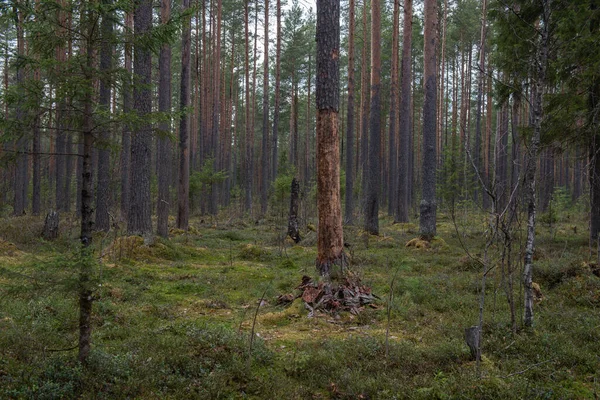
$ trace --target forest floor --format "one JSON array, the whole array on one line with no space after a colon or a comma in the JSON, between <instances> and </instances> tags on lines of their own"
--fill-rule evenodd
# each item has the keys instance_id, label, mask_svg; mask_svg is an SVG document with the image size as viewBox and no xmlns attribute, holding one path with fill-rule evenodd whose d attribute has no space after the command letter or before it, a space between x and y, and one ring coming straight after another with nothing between
<instances>
[{"instance_id":1,"label":"forest floor","mask_svg":"<svg viewBox=\"0 0 600 400\"><path fill-rule=\"evenodd\" d=\"M405 247L406 242L416 237L417 224L396 224L382 215L380 236L369 236L356 227L344 227L351 270L381 299L356 314L345 312L335 315L318 312L310 319L301 297L286 305L277 304L278 295L295 294L304 274L315 278L316 236L313 224L303 224L303 240L297 245L283 239L286 221L280 217L255 222L193 218L189 234L174 229L169 240L156 239L148 244L141 238L121 236L119 229L94 235L96 270L92 353L85 369L77 363L77 222L63 216L61 238L51 243L38 238L44 220L40 217L7 218L0 225L0 398L148 398L361 399L498 398L597 398L600 393L600 286L595 251L589 251L584 215L564 215L552 226L540 219L533 280L539 284L544 298L535 304L535 328L522 329L522 230L512 244L512 274L501 263L502 246L495 242L488 249L491 271L487 274L482 346L483 357L479 370L464 340L464 329L478 323L483 266L467 257L466 249L475 257L484 257L487 217L462 211L454 224L448 214L439 213L438 238L430 248ZM512 275L518 332L512 332L506 287ZM251 351L249 337L255 331Z\"/></svg>"}]
</instances>

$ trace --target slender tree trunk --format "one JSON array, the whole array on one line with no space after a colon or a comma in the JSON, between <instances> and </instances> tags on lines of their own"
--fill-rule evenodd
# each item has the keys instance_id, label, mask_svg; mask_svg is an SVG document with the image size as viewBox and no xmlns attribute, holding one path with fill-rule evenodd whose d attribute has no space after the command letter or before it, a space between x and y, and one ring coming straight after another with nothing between
<instances>
[{"instance_id":1,"label":"slender tree trunk","mask_svg":"<svg viewBox=\"0 0 600 400\"><path fill-rule=\"evenodd\" d=\"M189 121L190 85L191 31L191 17L184 18L182 33L182 51L180 97L180 111L181 115L180 119L179 140L179 173L178 196L178 204L177 225L179 229L188 230L189 224L189 188L190 166L189 141ZM190 0L183 0L183 10L186 11L190 5ZM218 123L217 126L212 128L218 130ZM219 59L213 62L218 63Z\"/></svg>"},{"instance_id":2,"label":"slender tree trunk","mask_svg":"<svg viewBox=\"0 0 600 400\"><path fill-rule=\"evenodd\" d=\"M128 233L145 235L152 233L150 190L150 182L151 168L150 164L151 142L151 126L147 119L151 111L151 66L151 50L139 41L152 27L152 0L138 0L134 12L134 36L137 38L133 64L134 72L133 107L137 117L135 132L132 138L131 149L131 178L130 207L128 215Z\"/></svg>"},{"instance_id":3,"label":"slender tree trunk","mask_svg":"<svg viewBox=\"0 0 600 400\"><path fill-rule=\"evenodd\" d=\"M275 180L278 170L278 142L279 122L280 100L280 93L281 47L282 32L281 27L281 0L276 0L277 25L276 42L275 88L274 112L273 119L272 144L271 180Z\"/></svg>"},{"instance_id":4,"label":"slender tree trunk","mask_svg":"<svg viewBox=\"0 0 600 400\"><path fill-rule=\"evenodd\" d=\"M354 132L355 126L355 83L354 52L355 30L355 0L349 0L349 14L348 59L348 88L346 146L346 161L345 214L345 222L351 226L354 222L354 183L355 179L354 160L354 140L355 136Z\"/></svg>"},{"instance_id":5,"label":"slender tree trunk","mask_svg":"<svg viewBox=\"0 0 600 400\"><path fill-rule=\"evenodd\" d=\"M389 171L387 184L389 196L388 197L388 215L395 215L398 205L398 184L397 165L398 157L397 148L398 126L399 120L398 105L399 89L398 85L399 75L398 65L399 31L400 0L394 0L393 23L392 43L391 80L390 106L389 153L388 171Z\"/></svg>"},{"instance_id":6,"label":"slender tree trunk","mask_svg":"<svg viewBox=\"0 0 600 400\"><path fill-rule=\"evenodd\" d=\"M85 45L86 64L85 77L88 88L83 101L83 156L81 194L81 231L80 238L82 246L82 256L79 279L79 327L78 358L80 363L85 364L91 348L91 323L93 298L92 294L91 271L91 254L87 254L92 241L93 221L93 180L92 171L93 131L93 78L90 74L94 67L94 56L95 52L93 47L94 17L92 11L87 10L87 39Z\"/></svg>"},{"instance_id":7,"label":"slender tree trunk","mask_svg":"<svg viewBox=\"0 0 600 400\"><path fill-rule=\"evenodd\" d=\"M264 0L264 27L263 76L263 110L262 133L262 139L261 162L262 166L261 175L261 214L264 215L267 210L268 201L269 165L269 155L268 151L269 135L269 61L269 43L268 39L269 27L269 0Z\"/></svg>"},{"instance_id":8,"label":"slender tree trunk","mask_svg":"<svg viewBox=\"0 0 600 400\"><path fill-rule=\"evenodd\" d=\"M120 206L121 210L121 219L126 220L129 208L130 179L131 141L131 128L130 124L123 124L121 151L121 202ZM127 40L124 47L124 58L125 78L123 84L123 113L127 114L131 112L132 100L131 85L132 63L132 48L131 41ZM131 39L133 28L133 13L125 13L125 34L128 39Z\"/></svg>"},{"instance_id":9,"label":"slender tree trunk","mask_svg":"<svg viewBox=\"0 0 600 400\"><path fill-rule=\"evenodd\" d=\"M304 186L307 188L311 179L311 172L309 154L311 126L312 125L311 114L312 107L311 106L311 87L312 83L311 68L311 53L309 53L308 63L307 67L308 71L307 84L307 98L306 121L306 133L305 137L304 158Z\"/></svg>"},{"instance_id":10,"label":"slender tree trunk","mask_svg":"<svg viewBox=\"0 0 600 400\"><path fill-rule=\"evenodd\" d=\"M412 27L412 0L404 0L403 48L402 58L401 94L400 105L399 128L399 154L398 177L399 181L398 186L398 206L396 210L395 222L408 222L409 198L410 193L409 186L409 160L411 151L410 146L410 133L412 129L411 110L411 83L412 79L411 72Z\"/></svg>"},{"instance_id":11,"label":"slender tree trunk","mask_svg":"<svg viewBox=\"0 0 600 400\"><path fill-rule=\"evenodd\" d=\"M483 175L483 166L481 154L482 133L481 118L482 114L483 98L484 75L485 59L486 24L487 11L486 13L487 0L483 0L482 5L482 18L480 39L478 69L477 94L475 139L473 159L477 170L475 174ZM475 204L477 204L480 191L478 186L479 184L477 181L474 187L473 197Z\"/></svg>"},{"instance_id":12,"label":"slender tree trunk","mask_svg":"<svg viewBox=\"0 0 600 400\"><path fill-rule=\"evenodd\" d=\"M543 11L541 29L541 36L538 50L537 75L533 87L534 94L533 109L533 134L530 141L527 164L525 172L525 185L528 204L527 233L526 245L524 257L524 270L523 277L525 292L525 303L524 324L527 328L533 326L533 290L532 286L533 270L533 257L535 242L536 204L536 168L541 134L543 111L543 99L546 80L546 73L548 54L550 13L551 15L551 0L542 0Z\"/></svg>"},{"instance_id":13,"label":"slender tree trunk","mask_svg":"<svg viewBox=\"0 0 600 400\"><path fill-rule=\"evenodd\" d=\"M171 131L172 127L170 113L171 115L171 48L170 44L166 43L161 46L159 57L159 77L158 108L159 112L164 113L167 119L159 123L159 135L157 143L158 183L157 216L157 234L162 237L168 237L168 220L170 205L171 159L171 144L167 136ZM170 18L170 11L171 4L170 0L161 0L161 24L167 24Z\"/></svg>"},{"instance_id":14,"label":"slender tree trunk","mask_svg":"<svg viewBox=\"0 0 600 400\"><path fill-rule=\"evenodd\" d=\"M65 198L64 185L66 162L66 146L65 142L66 138L64 132L66 116L66 100L61 95L56 99L57 105L55 126L56 130L55 143L55 206L57 211L65 211ZM66 12L61 9L58 13L59 27L57 32L59 36L64 37L67 24ZM62 45L56 48L56 58L58 62L58 73L62 72L61 65L67 61L66 54L66 49ZM59 0L60 8L66 7L65 0Z\"/></svg>"},{"instance_id":15,"label":"slender tree trunk","mask_svg":"<svg viewBox=\"0 0 600 400\"><path fill-rule=\"evenodd\" d=\"M100 134L100 146L98 149L98 163L97 178L95 228L100 231L108 231L110 228L109 211L109 186L110 152L107 147L110 140L109 124L105 126ZM111 14L106 12L102 15L101 30L101 34L102 42L100 50L100 73L99 106L108 116L110 110L111 84L110 78L112 66L112 53L113 49L112 44L113 18ZM111 7L111 0L103 0L104 7Z\"/></svg>"},{"instance_id":16,"label":"slender tree trunk","mask_svg":"<svg viewBox=\"0 0 600 400\"><path fill-rule=\"evenodd\" d=\"M216 40L213 70L214 76L213 80L214 88L214 99L212 113L212 124L213 162L213 171L217 173L222 155L219 150L220 115L219 111L221 106L220 92L221 50L221 32L222 10L222 0L217 0ZM212 215L216 215L218 211L218 186L217 182L211 182L211 194L209 206L209 211Z\"/></svg>"},{"instance_id":17,"label":"slender tree trunk","mask_svg":"<svg viewBox=\"0 0 600 400\"><path fill-rule=\"evenodd\" d=\"M24 215L26 211L28 180L27 179L27 165L28 167L27 152L28 148L26 135L24 129L19 129L19 137L17 141L17 146L16 167L14 183L14 215L19 216ZM18 87L24 84L25 76L25 72L20 59L25 58L25 48L23 22L23 11L16 5L14 6L15 16L15 23L17 31L17 60L16 81L15 83ZM25 114L23 107L22 100L19 100L16 107L15 114L15 118L19 124L23 121Z\"/></svg>"},{"instance_id":18,"label":"slender tree trunk","mask_svg":"<svg viewBox=\"0 0 600 400\"><path fill-rule=\"evenodd\" d=\"M339 179L339 140L338 123L339 101L339 86L340 4L339 0L317 0L317 26L316 30L317 50L316 94L317 112L317 175L318 239L317 243L318 253L316 263L317 269L322 276L329 278L334 266L338 265L343 268L344 261L341 205Z\"/></svg>"},{"instance_id":19,"label":"slender tree trunk","mask_svg":"<svg viewBox=\"0 0 600 400\"><path fill-rule=\"evenodd\" d=\"M365 208L365 230L371 234L378 235L379 231L379 223L378 219L379 205L379 194L381 187L381 103L380 92L381 70L381 11L380 0L371 0L372 29L371 30L371 83L370 130L368 156L368 163L367 186Z\"/></svg>"},{"instance_id":20,"label":"slender tree trunk","mask_svg":"<svg viewBox=\"0 0 600 400\"><path fill-rule=\"evenodd\" d=\"M250 70L249 55L250 51L249 34L249 0L245 0L245 7L244 19L245 31L245 114L245 131L246 135L245 162L245 211L251 214L252 208L252 194L253 172L253 133L251 123L252 107L250 103Z\"/></svg>"},{"instance_id":21,"label":"slender tree trunk","mask_svg":"<svg viewBox=\"0 0 600 400\"><path fill-rule=\"evenodd\" d=\"M436 73L436 43L437 17L435 0L425 0L424 11L425 16L424 41L424 62L425 96L423 108L423 153L422 176L422 198L420 206L420 235L428 240L436 235L436 210L437 206L436 197L436 101L437 90Z\"/></svg>"},{"instance_id":22,"label":"slender tree trunk","mask_svg":"<svg viewBox=\"0 0 600 400\"><path fill-rule=\"evenodd\" d=\"M363 32L363 41L361 63L361 122L360 145L360 155L359 159L362 185L361 206L364 210L367 189L368 163L368 154L369 142L368 138L369 104L368 90L369 80L367 61L368 48L367 26L368 4L367 0L363 0L363 16L362 20Z\"/></svg>"}]
</instances>

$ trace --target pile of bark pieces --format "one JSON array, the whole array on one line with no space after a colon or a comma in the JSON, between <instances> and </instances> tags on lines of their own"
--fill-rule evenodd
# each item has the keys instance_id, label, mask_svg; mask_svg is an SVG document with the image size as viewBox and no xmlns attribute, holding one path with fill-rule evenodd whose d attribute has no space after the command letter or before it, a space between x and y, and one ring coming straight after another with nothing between
<instances>
[{"instance_id":1,"label":"pile of bark pieces","mask_svg":"<svg viewBox=\"0 0 600 400\"><path fill-rule=\"evenodd\" d=\"M282 303L298 298L302 298L305 307L309 312L308 317L313 317L319 312L331 314L336 314L342 311L348 311L353 314L357 315L367 306L377 308L374 302L380 298L373 294L370 288L361 284L360 279L356 276L352 275L348 275L337 282L316 282L307 276L303 276L301 284L297 287L298 293L296 296L290 294L288 295L279 296L279 302Z\"/></svg>"}]
</instances>

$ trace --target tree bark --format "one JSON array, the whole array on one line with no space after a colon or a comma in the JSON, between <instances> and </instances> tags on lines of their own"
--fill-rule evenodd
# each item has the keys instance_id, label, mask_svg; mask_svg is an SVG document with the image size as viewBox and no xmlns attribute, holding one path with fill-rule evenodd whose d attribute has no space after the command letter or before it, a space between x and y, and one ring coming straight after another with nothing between
<instances>
[{"instance_id":1,"label":"tree bark","mask_svg":"<svg viewBox=\"0 0 600 400\"><path fill-rule=\"evenodd\" d=\"M525 172L525 185L528 204L527 209L527 235L524 259L524 267L523 278L525 291L524 324L527 328L533 326L534 313L533 306L533 257L535 241L536 207L536 170L541 133L543 110L543 99L546 80L546 72L548 55L550 14L551 6L551 0L542 0L543 9L540 40L537 59L537 74L533 87L534 96L533 106L533 134L530 141L527 164Z\"/></svg>"},{"instance_id":2,"label":"tree bark","mask_svg":"<svg viewBox=\"0 0 600 400\"><path fill-rule=\"evenodd\" d=\"M80 363L85 364L91 348L91 322L93 300L90 280L91 276L91 254L87 254L92 241L93 221L93 182L92 171L93 131L93 78L90 74L94 66L94 55L93 40L94 20L92 10L87 10L87 39L85 44L86 66L86 79L88 87L83 103L83 157L81 196L81 230L80 239L82 247L82 259L79 277L79 325L78 358Z\"/></svg>"},{"instance_id":3,"label":"tree bark","mask_svg":"<svg viewBox=\"0 0 600 400\"><path fill-rule=\"evenodd\" d=\"M108 143L110 139L110 133L109 126L107 123L103 128L100 134L100 146L98 149L98 166L97 175L95 228L100 231L108 232L110 228L109 211L109 186L110 152L108 148ZM111 84L110 74L111 76L113 49L112 43L113 23L113 18L110 13L104 12L102 16L101 28L100 70L99 106L107 116L110 112ZM111 7L111 0L103 0L103 6L107 7ZM68 176L66 180L70 180Z\"/></svg>"},{"instance_id":4,"label":"tree bark","mask_svg":"<svg viewBox=\"0 0 600 400\"><path fill-rule=\"evenodd\" d=\"M437 17L435 0L425 0L424 11L425 16L424 41L424 71L425 87L423 111L423 151L422 174L422 199L420 205L420 234L423 238L432 239L436 233L436 211L437 207L436 194L436 101L437 90L436 67L436 45Z\"/></svg>"},{"instance_id":5,"label":"tree bark","mask_svg":"<svg viewBox=\"0 0 600 400\"><path fill-rule=\"evenodd\" d=\"M139 41L150 31L152 23L152 0L138 0L134 12L134 35L136 39L133 67L134 68L133 108L136 116L135 133L132 138L131 149L131 178L130 207L128 215L128 234L148 235L152 233L150 190L150 183L151 167L150 163L151 143L151 126L147 119L151 111L151 74L152 62L150 49Z\"/></svg>"},{"instance_id":6,"label":"tree bark","mask_svg":"<svg viewBox=\"0 0 600 400\"><path fill-rule=\"evenodd\" d=\"M346 161L345 214L345 222L351 226L354 222L354 183L355 179L354 162L354 141L355 136L354 132L355 126L355 75L354 61L355 9L355 0L349 0L349 11L348 56L348 88L346 146Z\"/></svg>"},{"instance_id":7,"label":"tree bark","mask_svg":"<svg viewBox=\"0 0 600 400\"><path fill-rule=\"evenodd\" d=\"M482 130L481 123L483 100L484 72L486 31L486 19L487 13L486 11L487 1L483 0L482 5L482 18L479 51L477 90L476 118L475 141L473 155L474 163L477 169L476 173L483 177L482 149ZM478 181L474 186L473 197L474 203L477 204L480 191Z\"/></svg>"},{"instance_id":8,"label":"tree bark","mask_svg":"<svg viewBox=\"0 0 600 400\"><path fill-rule=\"evenodd\" d=\"M157 234L162 237L168 237L168 220L170 205L170 198L169 194L170 190L171 174L171 144L167 136L171 131L172 127L170 113L171 115L171 48L170 44L166 43L161 46L159 57L159 75L158 110L166 116L167 120L159 122L159 134L157 144L158 182L157 217ZM170 18L170 11L171 4L170 0L161 0L161 24L167 24Z\"/></svg>"},{"instance_id":9,"label":"tree bark","mask_svg":"<svg viewBox=\"0 0 600 400\"><path fill-rule=\"evenodd\" d=\"M281 0L276 0L277 27L276 40L275 90L274 111L273 119L272 142L271 180L274 181L277 175L278 169L278 141L279 121L280 99L280 91L281 49L282 30L281 29Z\"/></svg>"},{"instance_id":10,"label":"tree bark","mask_svg":"<svg viewBox=\"0 0 600 400\"><path fill-rule=\"evenodd\" d=\"M19 128L17 144L16 167L14 183L14 215L19 216L26 214L28 180L27 177L27 168L28 164L27 155L27 139L24 130ZM18 87L24 84L25 74L21 59L25 57L25 50L23 22L23 11L16 5L14 6L15 16L15 23L17 31L17 58L16 81L15 83ZM23 100L18 100L15 112L15 118L18 124L21 124L25 115L23 108Z\"/></svg>"},{"instance_id":11,"label":"tree bark","mask_svg":"<svg viewBox=\"0 0 600 400\"><path fill-rule=\"evenodd\" d=\"M250 103L250 70L249 55L250 51L249 34L249 0L245 0L245 7L244 19L245 31L245 103L245 132L246 136L245 159L245 201L244 203L246 212L251 213L252 207L252 194L253 172L253 133L251 123L252 107Z\"/></svg>"},{"instance_id":12,"label":"tree bark","mask_svg":"<svg viewBox=\"0 0 600 400\"><path fill-rule=\"evenodd\" d=\"M212 114L212 137L211 141L213 145L213 172L218 172L223 152L219 151L220 145L219 141L220 125L221 91L220 87L221 55L221 32L222 10L222 0L217 0L216 39L213 66L213 80L214 90ZM218 212L218 183L213 181L211 184L211 189L209 207L209 212L215 216Z\"/></svg>"},{"instance_id":13,"label":"tree bark","mask_svg":"<svg viewBox=\"0 0 600 400\"><path fill-rule=\"evenodd\" d=\"M262 138L261 163L262 164L261 177L261 214L265 215L267 210L268 200L269 168L269 154L268 150L269 136L269 49L268 42L269 24L269 0L265 0L264 3L264 48L263 55L264 59L263 64L263 105Z\"/></svg>"},{"instance_id":14,"label":"tree bark","mask_svg":"<svg viewBox=\"0 0 600 400\"><path fill-rule=\"evenodd\" d=\"M412 0L404 0L403 44L402 57L401 88L399 127L399 133L398 196L398 204L395 217L395 222L408 222L409 196L410 195L409 182L410 137L412 128L411 111L411 83L412 79L411 72L412 27Z\"/></svg>"},{"instance_id":15,"label":"tree bark","mask_svg":"<svg viewBox=\"0 0 600 400\"><path fill-rule=\"evenodd\" d=\"M361 121L360 144L359 169L360 169L362 189L361 196L361 207L364 209L367 188L368 164L368 150L369 142L368 137L369 105L368 76L367 55L369 50L367 35L367 14L368 16L367 0L363 0L363 16L362 21L363 33L363 41L361 61Z\"/></svg>"},{"instance_id":16,"label":"tree bark","mask_svg":"<svg viewBox=\"0 0 600 400\"><path fill-rule=\"evenodd\" d=\"M126 221L129 208L130 179L131 141L131 127L129 123L124 123L122 132L121 155L121 199L120 203L121 213L121 219ZM131 41L127 40L124 46L124 60L125 78L123 84L123 114L131 113L131 100L132 95L131 88L132 62L132 48ZM133 13L125 13L125 36L130 40L133 32Z\"/></svg>"},{"instance_id":17,"label":"tree bark","mask_svg":"<svg viewBox=\"0 0 600 400\"><path fill-rule=\"evenodd\" d=\"M379 231L379 223L378 219L379 207L379 194L381 187L381 103L380 93L381 73L381 9L380 0L371 0L372 29L371 30L371 81L370 130L368 156L368 166L366 199L365 204L365 230L371 234L378 235Z\"/></svg>"},{"instance_id":18,"label":"tree bark","mask_svg":"<svg viewBox=\"0 0 600 400\"><path fill-rule=\"evenodd\" d=\"M397 166L398 156L397 149L398 125L399 121L398 104L399 91L398 85L399 75L398 67L399 29L400 0L394 0L393 23L392 41L391 82L390 106L389 141L388 182L387 180L388 194L388 215L392 216L396 213L398 198L398 185Z\"/></svg>"},{"instance_id":19,"label":"tree bark","mask_svg":"<svg viewBox=\"0 0 600 400\"><path fill-rule=\"evenodd\" d=\"M342 268L345 261L343 249L343 239L339 175L339 134L338 130L339 88L340 4L339 0L317 0L317 25L316 30L317 52L316 94L317 116L317 177L318 239L317 243L318 253L316 263L317 269L322 276L329 278L334 266L338 265Z\"/></svg>"},{"instance_id":20,"label":"tree bark","mask_svg":"<svg viewBox=\"0 0 600 400\"><path fill-rule=\"evenodd\" d=\"M179 140L179 169L178 202L177 227L184 230L188 230L189 226L189 179L190 175L189 132L189 117L190 89L191 30L191 17L187 16L183 21L182 38L182 50L180 96L180 111L181 115L180 119ZM183 8L184 12L190 7L190 0L183 0ZM218 125L212 129L218 129ZM218 63L219 59L213 62Z\"/></svg>"},{"instance_id":21,"label":"tree bark","mask_svg":"<svg viewBox=\"0 0 600 400\"><path fill-rule=\"evenodd\" d=\"M301 237L299 231L298 221L299 203L299 196L300 188L298 180L294 177L291 184L290 209L288 221L288 234L295 243L299 243L301 241Z\"/></svg>"}]
</instances>

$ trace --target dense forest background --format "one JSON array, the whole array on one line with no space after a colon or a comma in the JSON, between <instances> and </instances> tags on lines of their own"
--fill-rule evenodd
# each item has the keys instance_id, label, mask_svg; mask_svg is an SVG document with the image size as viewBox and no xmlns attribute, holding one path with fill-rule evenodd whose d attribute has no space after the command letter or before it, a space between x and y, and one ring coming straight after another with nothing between
<instances>
[{"instance_id":1,"label":"dense forest background","mask_svg":"<svg viewBox=\"0 0 600 400\"><path fill-rule=\"evenodd\" d=\"M302 195L309 196L316 186L315 133L315 10L307 3L210 2L153 4L150 25L134 29L134 2L77 2L17 1L3 4L2 66L3 146L2 204L5 215L37 214L50 209L80 212L85 96L91 93L92 176L95 229L107 230L111 222L125 220L131 208L143 203L143 226L131 226L130 231L151 232L150 215L159 215L158 231L164 236L165 216L184 213L216 215L220 209L261 218L276 199L274 182L296 176L302 184ZM493 196L500 207L520 195L534 119L535 85L544 90L542 124L536 171L537 204L542 214L552 210L553 200L590 204L589 187L594 188L596 97L596 4L552 4L552 19L544 23L538 2L520 3L453 1L437 4L435 71L437 79L435 137L438 199L440 203L468 202L476 209L490 209ZM422 188L424 74L422 5L381 3L380 20L372 21L371 4L350 2L342 6L340 139L345 221L352 222L364 214L368 193L376 193L382 210L404 222L417 211ZM371 87L372 71L380 76L379 132L370 139ZM540 31L548 27L546 74L542 83L537 70ZM374 72L371 56L373 28L380 32L379 64ZM595 238L598 230L595 194L592 198L591 236ZM366 191L370 173L378 176L379 184ZM378 162L369 168L370 148L375 148ZM400 80L407 74L411 78L401 89ZM178 192L188 185L189 196ZM86 67L88 46L91 59Z\"/></svg>"}]
</instances>

